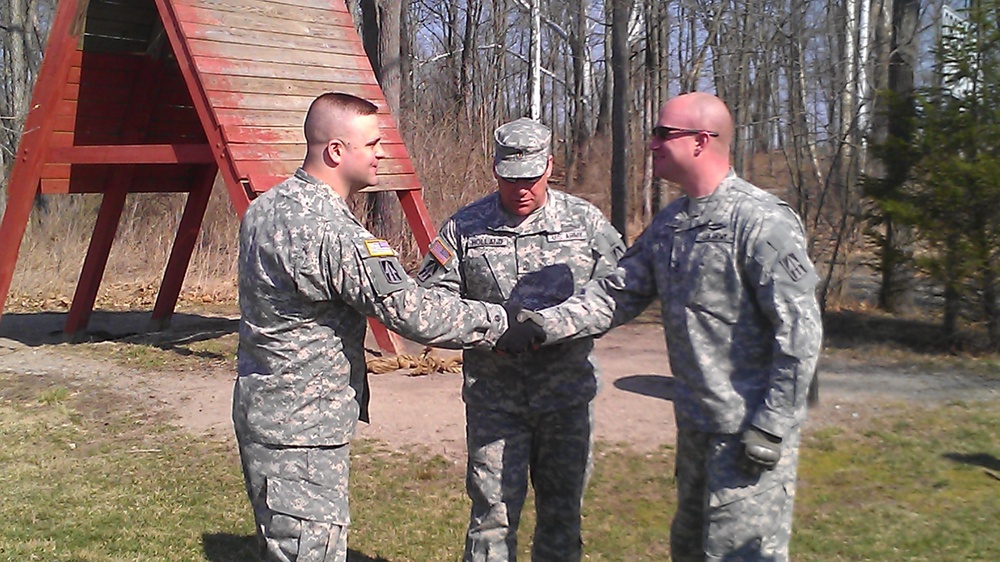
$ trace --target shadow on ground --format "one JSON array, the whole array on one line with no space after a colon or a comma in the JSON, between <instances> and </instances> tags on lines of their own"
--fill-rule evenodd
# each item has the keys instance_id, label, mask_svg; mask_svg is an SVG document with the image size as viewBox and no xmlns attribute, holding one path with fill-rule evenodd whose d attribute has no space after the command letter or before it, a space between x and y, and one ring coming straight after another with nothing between
<instances>
[{"instance_id":1,"label":"shadow on ground","mask_svg":"<svg viewBox=\"0 0 1000 562\"><path fill-rule=\"evenodd\" d=\"M954 453L944 453L943 457L956 462L976 466L995 471L1000 471L1000 459L993 455L986 453L974 453L970 454Z\"/></svg>"},{"instance_id":2,"label":"shadow on ground","mask_svg":"<svg viewBox=\"0 0 1000 562\"><path fill-rule=\"evenodd\" d=\"M228 533L215 533L202 535L203 548L205 559L214 562L250 562L259 560L257 553L257 541L255 535L236 535ZM348 549L347 562L391 562L383 557L372 557L352 549Z\"/></svg>"},{"instance_id":3,"label":"shadow on ground","mask_svg":"<svg viewBox=\"0 0 1000 562\"><path fill-rule=\"evenodd\" d=\"M902 318L874 312L838 311L824 314L824 337L826 346L837 349L847 349L856 348L860 345L885 345L920 354L938 354L956 351L956 345L961 346L961 341L951 341L947 338L940 322L922 319ZM968 344L972 343L973 334L963 334L962 338Z\"/></svg>"},{"instance_id":4,"label":"shadow on ground","mask_svg":"<svg viewBox=\"0 0 1000 562\"><path fill-rule=\"evenodd\" d=\"M238 332L238 318L185 313L175 313L168 328L154 332L150 326L151 313L147 311L93 311L87 330L74 336L73 342L91 342L114 341L151 345L167 350L190 353L189 349L181 350L178 346L216 338ZM6 338L30 347L69 342L63 331L67 313L39 312L34 313L6 313L0 319L0 338Z\"/></svg>"},{"instance_id":5,"label":"shadow on ground","mask_svg":"<svg viewBox=\"0 0 1000 562\"><path fill-rule=\"evenodd\" d=\"M614 382L614 386L618 389L660 399L672 401L675 395L675 382L672 376L649 374L639 374L622 377L618 379Z\"/></svg>"}]
</instances>

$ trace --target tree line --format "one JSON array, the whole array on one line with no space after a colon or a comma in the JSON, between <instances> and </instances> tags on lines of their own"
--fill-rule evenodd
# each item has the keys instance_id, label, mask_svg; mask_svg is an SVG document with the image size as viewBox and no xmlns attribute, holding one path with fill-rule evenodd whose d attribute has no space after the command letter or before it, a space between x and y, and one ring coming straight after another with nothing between
<instances>
[{"instance_id":1,"label":"tree line","mask_svg":"<svg viewBox=\"0 0 1000 562\"><path fill-rule=\"evenodd\" d=\"M714 92L729 104L737 124L732 158L736 172L788 199L804 220L810 235L810 251L822 274L821 301L825 307L845 299L852 273L861 262L879 272L878 305L894 313L913 310L917 278L930 278L942 289L946 327L957 336L961 319L986 322L993 347L1000 347L1000 314L993 282L998 274L996 176L998 100L996 0L834 0L347 0L376 73L406 137L408 124L440 124L487 162L491 156L491 131L501 123L520 116L534 116L553 127L559 186L569 191L593 188L593 169L611 170L606 184L596 187L609 194L612 223L630 236L677 192L654 177L646 143L660 105L671 96L696 89ZM4 78L0 88L0 161L7 170L28 101L31 81L40 61L54 0L0 0ZM389 230L401 227L390 198L371 194L367 212L371 222Z\"/></svg>"}]
</instances>

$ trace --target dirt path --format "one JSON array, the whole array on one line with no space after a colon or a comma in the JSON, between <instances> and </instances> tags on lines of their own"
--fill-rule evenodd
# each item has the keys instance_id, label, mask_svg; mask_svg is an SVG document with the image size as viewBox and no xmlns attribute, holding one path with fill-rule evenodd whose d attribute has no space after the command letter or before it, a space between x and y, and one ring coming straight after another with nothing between
<instances>
[{"instance_id":1,"label":"dirt path","mask_svg":"<svg viewBox=\"0 0 1000 562\"><path fill-rule=\"evenodd\" d=\"M233 373L226 366L201 370L159 369L154 371L123 367L96 354L81 354L78 347L57 343L63 315L27 315L5 315L0 330L0 372L62 380L78 384L95 383L110 386L126 399L152 403L174 415L177 423L193 432L225 440L232 439L230 412ZM672 443L675 435L672 404L672 384L661 330L657 324L631 324L613 331L597 342L596 355L602 369L603 387L595 403L597 440L647 452ZM821 369L821 404L810 413L809 426L862 423L889 403L924 403L947 400L1000 399L1000 381L952 373L900 372L824 358ZM413 377L397 372L371 376L372 394L372 423L361 428L361 437L379 440L395 448L417 447L455 459L464 455L464 411L460 396L460 374L441 374ZM190 338L192 334L230 332L235 328L231 317L182 316L176 319L171 337ZM135 328L139 317L97 315L91 325L91 332L115 338Z\"/></svg>"}]
</instances>

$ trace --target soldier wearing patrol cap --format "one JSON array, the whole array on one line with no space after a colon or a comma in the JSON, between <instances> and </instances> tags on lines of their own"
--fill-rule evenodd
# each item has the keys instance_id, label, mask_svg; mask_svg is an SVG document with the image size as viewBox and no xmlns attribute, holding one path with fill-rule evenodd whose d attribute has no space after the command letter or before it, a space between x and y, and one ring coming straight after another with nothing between
<instances>
[{"instance_id":1,"label":"soldier wearing patrol cap","mask_svg":"<svg viewBox=\"0 0 1000 562\"><path fill-rule=\"evenodd\" d=\"M622 259L613 274L586 287L583 293L557 307L534 314L552 344L576 337L591 337L633 319L658 297L675 388L673 403L677 425L676 467L678 506L671 529L671 558L675 561L737 560L788 561L801 424L806 416L807 391L814 376L822 340L822 321L815 293L818 278L806 252L805 231L799 218L786 203L736 176L730 166L730 146L735 128L726 103L708 93L690 93L671 99L662 108L650 142L655 175L677 183L685 193L658 213Z\"/></svg>"},{"instance_id":2,"label":"soldier wearing patrol cap","mask_svg":"<svg viewBox=\"0 0 1000 562\"><path fill-rule=\"evenodd\" d=\"M384 157L375 104L347 94L331 93L320 95L309 108L304 125L308 153L297 172L253 201L242 219L239 236L239 273L240 337L232 413L248 495L253 509L263 560L287 562L297 560L343 562L347 555L349 447L358 420L367 421L369 397L363 344L368 316L374 316L391 329L417 342L451 346L493 346L508 326L506 313L499 304L463 301L445 292L421 288L405 274L392 247L369 233L350 211L345 200L362 188L377 184L378 161Z\"/></svg>"},{"instance_id":3,"label":"soldier wearing patrol cap","mask_svg":"<svg viewBox=\"0 0 1000 562\"><path fill-rule=\"evenodd\" d=\"M591 356L593 340L586 338L513 356L477 349L465 349L463 365L464 381L462 394L466 407L468 460L466 482L472 505L464 555L464 561L495 562L516 559L518 525L530 478L534 487L537 520L531 552L534 561L577 561L581 559L581 502L591 463L592 403L598 388L597 368ZM553 306L571 296L588 281L610 273L625 249L621 237L597 208L587 201L547 187L552 168L550 129L536 121L522 117L495 130L494 174L498 185L497 191L459 210L442 226L417 276L420 285L446 289L463 297L532 310Z\"/></svg>"}]
</instances>

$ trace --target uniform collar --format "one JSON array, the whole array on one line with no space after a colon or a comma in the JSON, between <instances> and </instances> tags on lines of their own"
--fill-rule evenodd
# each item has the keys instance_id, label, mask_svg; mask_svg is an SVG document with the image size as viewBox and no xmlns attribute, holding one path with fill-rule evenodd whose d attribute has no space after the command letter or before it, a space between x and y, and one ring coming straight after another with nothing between
<instances>
[{"instance_id":1,"label":"uniform collar","mask_svg":"<svg viewBox=\"0 0 1000 562\"><path fill-rule=\"evenodd\" d=\"M510 215L503 207L499 197L499 193L494 193L495 201L495 211L494 220L488 228L498 232L509 232L521 235L562 232L563 228L563 222L560 217L564 216L565 204L563 194L549 187L545 204L536 210L518 225L510 226L507 221Z\"/></svg>"}]
</instances>

